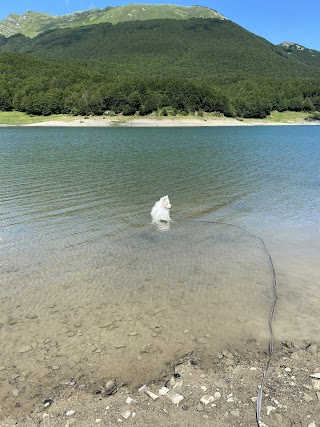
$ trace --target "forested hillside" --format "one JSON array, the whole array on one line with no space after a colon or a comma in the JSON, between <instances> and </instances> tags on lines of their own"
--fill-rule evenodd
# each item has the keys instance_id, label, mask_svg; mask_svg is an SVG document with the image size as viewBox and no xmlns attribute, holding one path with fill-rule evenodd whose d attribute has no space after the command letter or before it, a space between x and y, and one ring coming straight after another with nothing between
<instances>
[{"instance_id":1,"label":"forested hillside","mask_svg":"<svg viewBox=\"0 0 320 427\"><path fill-rule=\"evenodd\" d=\"M153 112L164 114L215 112L235 117L265 117L273 110L320 111L320 63L316 52L293 55L283 46L275 46L264 39L256 36L231 21L220 19L192 18L187 20L167 19L125 22L114 25L108 23L48 31L33 38L17 35L7 38L0 35L0 109L24 111L30 114L42 114L63 113L87 115L92 114L149 114Z\"/></svg>"}]
</instances>

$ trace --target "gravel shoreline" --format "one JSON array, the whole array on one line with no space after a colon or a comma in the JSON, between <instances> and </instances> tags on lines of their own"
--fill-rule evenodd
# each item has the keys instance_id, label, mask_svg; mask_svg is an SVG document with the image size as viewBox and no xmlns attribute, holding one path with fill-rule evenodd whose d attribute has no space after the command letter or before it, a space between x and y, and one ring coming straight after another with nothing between
<instances>
[{"instance_id":1,"label":"gravel shoreline","mask_svg":"<svg viewBox=\"0 0 320 427\"><path fill-rule=\"evenodd\" d=\"M99 117L91 117L86 119L82 118L76 118L68 120L56 120L20 125L24 127L36 126L67 127L198 127L243 126L252 126L297 125L320 125L319 121L307 121L302 119L294 122L271 122L261 119L247 119L239 120L231 118L205 118L161 117L105 117L103 118Z\"/></svg>"},{"instance_id":2,"label":"gravel shoreline","mask_svg":"<svg viewBox=\"0 0 320 427\"><path fill-rule=\"evenodd\" d=\"M73 425L79 427L124 425L141 427L155 424L176 427L213 426L218 427L245 426L256 426L256 405L257 393L268 358L268 351L254 340L250 340L241 352L231 348L215 354L205 359L201 351L197 351L169 364L159 373L159 377L148 384L133 388L124 384L117 378L102 379L99 386L81 382L81 379L71 379L52 385L52 390L47 395L39 396L32 411L24 412L23 407L19 401L19 393L11 397L12 405L11 417L0 418L0 427L11 427L16 426L33 427L37 426L66 427ZM279 345L273 353L268 376L264 385L260 426L277 427L297 426L314 427L320 426L320 353L317 344L307 344L299 347L287 342Z\"/></svg>"}]
</instances>

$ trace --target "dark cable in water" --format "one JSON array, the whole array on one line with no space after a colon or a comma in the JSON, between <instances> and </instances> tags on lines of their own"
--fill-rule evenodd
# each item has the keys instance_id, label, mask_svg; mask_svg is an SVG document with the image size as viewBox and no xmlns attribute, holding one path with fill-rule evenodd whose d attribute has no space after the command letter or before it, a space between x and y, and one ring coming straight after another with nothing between
<instances>
[{"instance_id":1,"label":"dark cable in water","mask_svg":"<svg viewBox=\"0 0 320 427\"><path fill-rule=\"evenodd\" d=\"M273 275L273 295L274 297L270 312L269 321L270 338L269 343L268 359L263 375L261 383L258 387L257 401L256 408L256 418L257 426L260 427L261 426L260 421L262 402L262 396L264 384L267 377L271 361L272 356L274 349L274 336L273 329L272 325L275 312L276 305L277 299L277 278L273 260L263 239L253 233L248 231L240 226L235 225L233 224L215 221L208 221L200 220L196 222L213 223L211 224L225 225L240 229L241 230L259 240L262 244L268 256L270 265L272 269Z\"/></svg>"}]
</instances>

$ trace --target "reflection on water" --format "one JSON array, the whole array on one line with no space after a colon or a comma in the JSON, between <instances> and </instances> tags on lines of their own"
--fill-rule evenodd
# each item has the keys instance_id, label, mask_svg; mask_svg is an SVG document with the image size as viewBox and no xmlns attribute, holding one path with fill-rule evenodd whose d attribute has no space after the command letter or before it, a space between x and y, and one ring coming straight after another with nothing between
<instances>
[{"instance_id":1,"label":"reflection on water","mask_svg":"<svg viewBox=\"0 0 320 427\"><path fill-rule=\"evenodd\" d=\"M250 232L263 238L272 256L278 275L278 302L275 327L278 340L314 340L319 334L319 215L320 201L317 169L320 159L318 127L294 127L178 129L102 129L16 128L0 129L0 248L0 337L2 344L2 362L9 379L14 365L19 372L28 372L39 384L72 377L97 379L117 376L137 384L152 378L172 358L198 348L209 355L230 344L241 346L251 337L264 342L268 339L268 320L272 297L272 270L264 246ZM172 203L172 223L151 224L150 208L164 194L168 194ZM0 401L6 398L8 391L5 387L0 392ZM26 395L32 392L31 386L25 390Z\"/></svg>"},{"instance_id":2,"label":"reflection on water","mask_svg":"<svg viewBox=\"0 0 320 427\"><path fill-rule=\"evenodd\" d=\"M156 229L161 232L162 231L166 231L170 230L170 222L162 221L153 221L153 225L154 224Z\"/></svg>"}]
</instances>

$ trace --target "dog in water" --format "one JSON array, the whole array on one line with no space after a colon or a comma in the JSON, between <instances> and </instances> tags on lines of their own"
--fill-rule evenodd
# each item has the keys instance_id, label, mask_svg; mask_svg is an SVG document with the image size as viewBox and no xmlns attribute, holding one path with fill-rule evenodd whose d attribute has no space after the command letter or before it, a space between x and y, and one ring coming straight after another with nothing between
<instances>
[{"instance_id":1,"label":"dog in water","mask_svg":"<svg viewBox=\"0 0 320 427\"><path fill-rule=\"evenodd\" d=\"M153 222L157 222L161 221L170 222L171 220L169 213L171 206L168 195L163 197L158 201L156 202L151 211L151 216L153 220Z\"/></svg>"}]
</instances>

